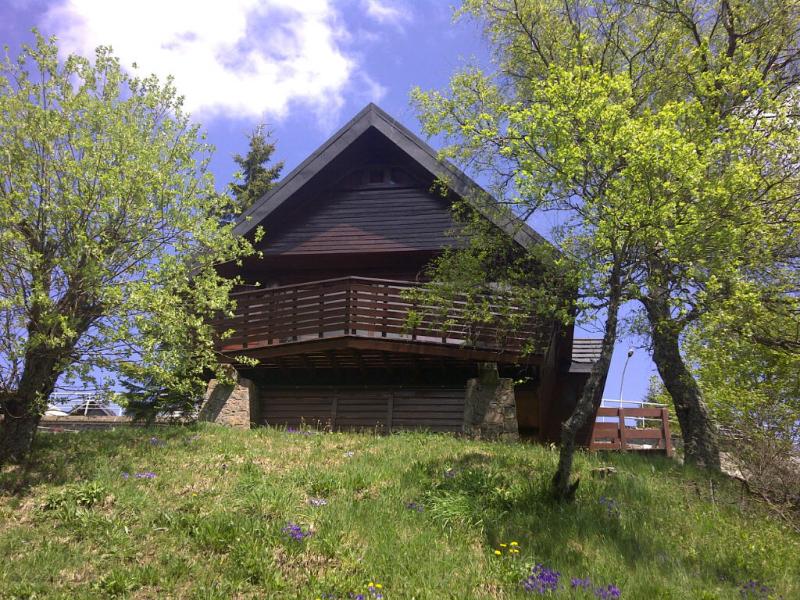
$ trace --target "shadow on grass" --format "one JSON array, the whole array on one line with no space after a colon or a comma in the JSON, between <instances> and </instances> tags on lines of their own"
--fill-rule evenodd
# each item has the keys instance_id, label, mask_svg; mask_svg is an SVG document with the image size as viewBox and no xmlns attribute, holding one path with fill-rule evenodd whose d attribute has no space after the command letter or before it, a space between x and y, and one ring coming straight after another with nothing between
<instances>
[{"instance_id":1,"label":"shadow on grass","mask_svg":"<svg viewBox=\"0 0 800 600\"><path fill-rule=\"evenodd\" d=\"M160 443L175 442L189 443L197 430L197 425L187 425L179 427L143 427L131 426L75 432L48 433L40 432L36 435L30 457L22 464L6 466L0 474L0 494L22 497L26 495L32 487L43 484L58 485L94 478L99 468L111 458L118 454L121 448L129 448L139 446L153 446Z\"/></svg>"},{"instance_id":2,"label":"shadow on grass","mask_svg":"<svg viewBox=\"0 0 800 600\"><path fill-rule=\"evenodd\" d=\"M675 462L661 457L603 457L616 464L619 473L602 480L584 474L575 502L559 504L550 493L550 481L555 469L555 460L520 460L517 455L496 453L492 455L470 452L449 460L419 461L402 475L409 486L419 486L419 476L427 477L430 485L423 500L431 518L446 528L457 522L482 528L487 545L496 549L501 543L517 541L541 562L548 564L567 564L583 572L591 569L591 554L599 549L619 556L629 568L657 569L666 576L680 568L673 557L676 553L658 534L658 524L647 521L648 517L660 514L662 497L649 483L655 478L675 478L682 470ZM700 570L717 573L728 570L713 557L698 557L695 564ZM645 470L650 477L641 477Z\"/></svg>"}]
</instances>

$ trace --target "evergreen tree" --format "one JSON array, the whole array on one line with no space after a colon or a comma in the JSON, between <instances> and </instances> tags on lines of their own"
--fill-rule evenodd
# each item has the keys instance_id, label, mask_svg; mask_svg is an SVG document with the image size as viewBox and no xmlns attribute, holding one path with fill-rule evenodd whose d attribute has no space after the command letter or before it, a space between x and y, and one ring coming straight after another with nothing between
<instances>
[{"instance_id":1,"label":"evergreen tree","mask_svg":"<svg viewBox=\"0 0 800 600\"><path fill-rule=\"evenodd\" d=\"M233 158L241 170L234 176L242 183L232 183L230 187L234 197L238 213L242 213L272 188L275 182L279 177L284 165L283 161L270 165L269 164L276 147L275 143L271 139L271 132L267 129L265 124L259 124L248 137L249 143L249 148L246 155L236 154Z\"/></svg>"}]
</instances>

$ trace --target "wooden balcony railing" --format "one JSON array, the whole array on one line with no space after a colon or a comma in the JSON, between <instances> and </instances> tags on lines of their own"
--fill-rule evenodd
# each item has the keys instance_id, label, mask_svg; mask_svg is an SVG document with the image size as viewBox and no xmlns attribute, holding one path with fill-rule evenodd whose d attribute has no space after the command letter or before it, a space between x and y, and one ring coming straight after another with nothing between
<instances>
[{"instance_id":1,"label":"wooden balcony railing","mask_svg":"<svg viewBox=\"0 0 800 600\"><path fill-rule=\"evenodd\" d=\"M290 343L344 336L352 336L444 344L517 352L544 330L534 323L511 330L497 312L491 323L477 323L467 318L466 299L457 299L447 308L425 305L408 298L407 291L422 285L412 282L356 277L347 277L251 291L235 292L233 296L237 305L234 316L216 319L213 324L218 332L232 331L232 335L219 340L218 349L224 352L243 351Z\"/></svg>"},{"instance_id":2,"label":"wooden balcony railing","mask_svg":"<svg viewBox=\"0 0 800 600\"><path fill-rule=\"evenodd\" d=\"M596 417L613 417L616 421L608 422L594 422L590 442L590 450L619 450L654 451L661 452L671 457L673 453L669 425L669 416L667 408L663 407L629 408L618 408L600 407Z\"/></svg>"}]
</instances>

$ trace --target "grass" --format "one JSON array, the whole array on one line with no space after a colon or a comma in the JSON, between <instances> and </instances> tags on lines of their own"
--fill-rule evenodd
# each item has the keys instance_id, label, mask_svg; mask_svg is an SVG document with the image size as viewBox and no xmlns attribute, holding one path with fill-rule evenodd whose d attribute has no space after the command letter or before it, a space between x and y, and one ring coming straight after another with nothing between
<instances>
[{"instance_id":1,"label":"grass","mask_svg":"<svg viewBox=\"0 0 800 600\"><path fill-rule=\"evenodd\" d=\"M103 597L162 598L349 598L351 593L395 599L536 597L520 585L537 562L562 574L555 598L594 598L594 588L613 583L625 599L736 599L750 579L770 587L771 593L753 597L800 598L800 537L745 495L735 482L704 476L667 459L629 455L580 455L575 466L582 479L575 504L554 505L544 492L558 456L553 449L530 445L475 442L442 435L299 434L272 429L239 431L208 425L186 428L133 429L38 436L32 462L27 469L5 468L0 480L0 598ZM613 464L618 472L605 478L592 477L591 468ZM570 590L571 577L590 578L591 590ZM312 535L295 541L285 529L290 522ZM310 498L323 498L328 504L312 506ZM155 478L136 477L151 471Z\"/></svg>"}]
</instances>

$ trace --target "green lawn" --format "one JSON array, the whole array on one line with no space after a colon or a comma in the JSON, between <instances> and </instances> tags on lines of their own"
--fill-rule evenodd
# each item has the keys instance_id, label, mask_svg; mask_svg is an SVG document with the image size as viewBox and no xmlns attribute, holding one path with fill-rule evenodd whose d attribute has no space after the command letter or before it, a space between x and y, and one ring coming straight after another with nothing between
<instances>
[{"instance_id":1,"label":"green lawn","mask_svg":"<svg viewBox=\"0 0 800 600\"><path fill-rule=\"evenodd\" d=\"M574 505L555 505L543 494L558 455L553 449L530 445L475 442L442 435L301 434L269 429L238 431L212 426L39 435L32 465L25 471L7 467L0 476L0 598L62 597L207 598L350 598L351 594L398 599L540 597L521 586L536 562L561 574L555 598L594 598L598 586L618 585L622 598L739 598L742 585L752 579L769 587L773 593L749 597L800 598L800 536L744 495L736 482L708 478L665 458L580 454L576 466L583 479ZM618 472L604 479L591 476L592 467L613 464ZM590 590L571 590L571 578L591 579ZM285 527L297 524L296 541ZM314 507L311 498L325 499L326 504ZM155 478L136 478L136 474L155 473Z\"/></svg>"}]
</instances>

